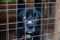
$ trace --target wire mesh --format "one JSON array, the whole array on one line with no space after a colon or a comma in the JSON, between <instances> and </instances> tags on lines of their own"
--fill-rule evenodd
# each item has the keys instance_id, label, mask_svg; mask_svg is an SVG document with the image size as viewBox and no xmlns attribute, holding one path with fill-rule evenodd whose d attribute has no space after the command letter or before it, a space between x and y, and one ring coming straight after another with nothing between
<instances>
[{"instance_id":1,"label":"wire mesh","mask_svg":"<svg viewBox=\"0 0 60 40\"><path fill-rule=\"evenodd\" d=\"M55 19L56 15L55 16L56 12L56 0L12 0L14 1L10 0L1 0L0 3L0 40L55 40L55 34L57 34L57 32L55 32L55 23L59 24L59 22L55 22L56 18Z\"/></svg>"}]
</instances>

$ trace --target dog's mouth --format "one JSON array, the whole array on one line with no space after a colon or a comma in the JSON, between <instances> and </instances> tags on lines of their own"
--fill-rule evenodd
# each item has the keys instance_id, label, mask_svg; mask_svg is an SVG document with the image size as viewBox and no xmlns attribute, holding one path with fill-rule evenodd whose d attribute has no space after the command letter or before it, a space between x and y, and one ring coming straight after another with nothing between
<instances>
[{"instance_id":1,"label":"dog's mouth","mask_svg":"<svg viewBox=\"0 0 60 40\"><path fill-rule=\"evenodd\" d=\"M32 26L27 27L30 29L31 29L34 27Z\"/></svg>"},{"instance_id":2,"label":"dog's mouth","mask_svg":"<svg viewBox=\"0 0 60 40\"><path fill-rule=\"evenodd\" d=\"M35 25L34 27L35 23L32 21L28 21L26 24L26 31L27 33L31 33L35 32Z\"/></svg>"},{"instance_id":3,"label":"dog's mouth","mask_svg":"<svg viewBox=\"0 0 60 40\"><path fill-rule=\"evenodd\" d=\"M35 32L35 27L31 26L27 26L26 29L27 34L28 33L32 33Z\"/></svg>"}]
</instances>

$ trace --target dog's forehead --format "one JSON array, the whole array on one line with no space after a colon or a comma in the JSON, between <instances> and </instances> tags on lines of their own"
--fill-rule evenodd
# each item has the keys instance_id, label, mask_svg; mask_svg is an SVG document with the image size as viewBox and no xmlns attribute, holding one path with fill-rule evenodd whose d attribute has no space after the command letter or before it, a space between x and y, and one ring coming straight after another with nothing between
<instances>
[{"instance_id":1,"label":"dog's forehead","mask_svg":"<svg viewBox=\"0 0 60 40\"><path fill-rule=\"evenodd\" d=\"M27 11L23 10L19 13L19 15L20 17L25 18L29 18L29 17L33 18L34 17L35 18L36 17L40 18L41 16L41 12L37 11L39 10L33 9L35 10L28 8L25 10Z\"/></svg>"}]
</instances>

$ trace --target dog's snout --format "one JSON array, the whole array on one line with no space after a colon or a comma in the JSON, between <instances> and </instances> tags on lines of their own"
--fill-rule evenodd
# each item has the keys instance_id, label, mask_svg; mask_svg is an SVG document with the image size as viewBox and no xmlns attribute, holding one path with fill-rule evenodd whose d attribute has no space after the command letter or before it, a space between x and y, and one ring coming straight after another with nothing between
<instances>
[{"instance_id":1,"label":"dog's snout","mask_svg":"<svg viewBox=\"0 0 60 40\"><path fill-rule=\"evenodd\" d=\"M32 21L29 21L26 23L31 24L32 24Z\"/></svg>"},{"instance_id":2,"label":"dog's snout","mask_svg":"<svg viewBox=\"0 0 60 40\"><path fill-rule=\"evenodd\" d=\"M28 21L26 24L26 26L32 27L32 26L36 24L36 22L32 21Z\"/></svg>"}]
</instances>

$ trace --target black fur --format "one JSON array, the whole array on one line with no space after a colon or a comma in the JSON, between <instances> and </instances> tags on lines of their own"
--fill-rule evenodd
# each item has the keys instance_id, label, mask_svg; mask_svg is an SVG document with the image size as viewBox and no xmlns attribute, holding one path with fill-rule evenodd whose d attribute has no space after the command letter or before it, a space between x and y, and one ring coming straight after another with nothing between
<instances>
[{"instance_id":1,"label":"black fur","mask_svg":"<svg viewBox=\"0 0 60 40\"><path fill-rule=\"evenodd\" d=\"M26 12L26 20L33 20L33 19L36 19L35 17L37 17L37 19L41 19L41 8L38 8L38 7L41 7L41 4L35 4L35 6L36 8L35 8L35 11L33 11L33 9L30 9ZM23 20L24 18L23 18L25 16L24 12L25 13L25 9L21 9L21 8L25 8L25 5L18 5L18 13L17 13L17 16L18 17L17 20L18 22L25 21ZM22 29L19 29L17 30L17 38L22 38L22 36L26 35L24 33L25 33L25 29L23 28ZM34 32L29 35L34 36L34 35L40 35L40 25L39 26L34 26L36 28ZM20 23L17 25L17 28L20 28L20 27L25 27L25 22L22 23ZM41 24L41 20L38 21L35 21L33 22L33 25L38 25L38 24ZM24 3L23 0L20 0L18 1L18 4ZM35 37L34 40L40 40L40 37ZM35 0L35 3L37 3L37 2L42 2L40 1L39 0L37 1L37 0ZM26 24L26 25L28 25L27 27L29 27L29 25L31 25L31 24ZM24 13L21 13L22 10L23 10ZM26 34L29 34L27 31ZM28 17L31 16L31 18ZM34 12L37 11L36 13ZM37 16L37 15L39 15ZM32 27L33 28L33 26ZM39 12L39 13L38 12Z\"/></svg>"}]
</instances>

